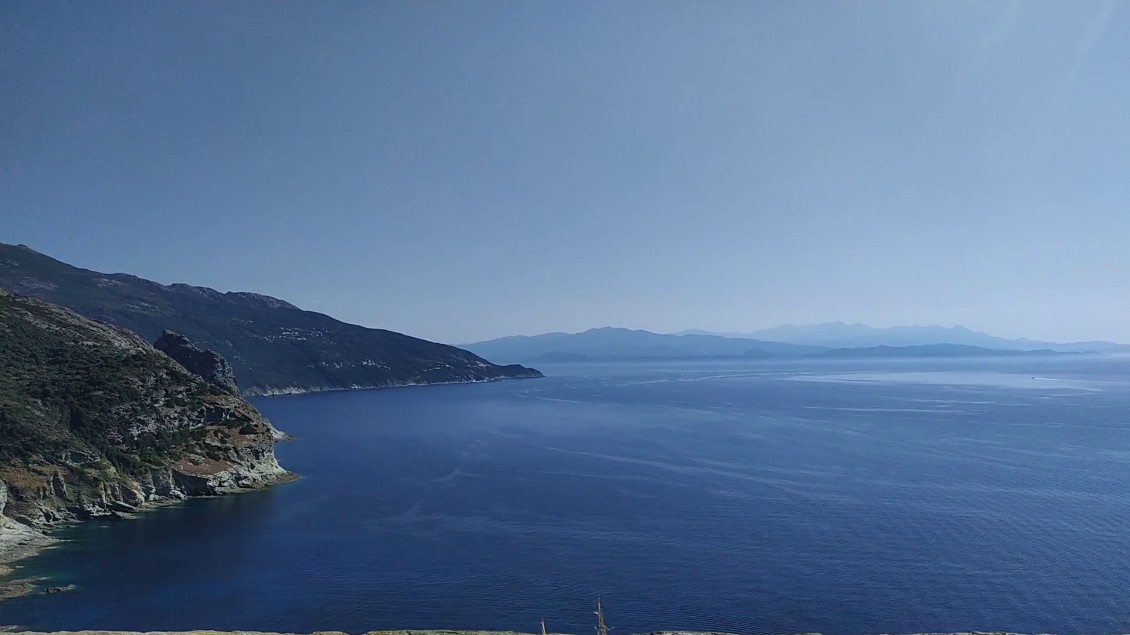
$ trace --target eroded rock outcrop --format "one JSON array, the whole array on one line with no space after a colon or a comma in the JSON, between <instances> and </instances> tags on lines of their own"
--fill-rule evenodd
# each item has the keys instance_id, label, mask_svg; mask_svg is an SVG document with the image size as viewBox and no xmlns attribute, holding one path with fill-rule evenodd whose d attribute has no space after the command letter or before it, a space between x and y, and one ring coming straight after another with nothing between
<instances>
[{"instance_id":1,"label":"eroded rock outcrop","mask_svg":"<svg viewBox=\"0 0 1130 635\"><path fill-rule=\"evenodd\" d=\"M166 329L160 338L153 343L154 347L163 352L194 374L232 394L239 394L239 389L231 366L226 359L214 351L202 349L194 345L187 337Z\"/></svg>"},{"instance_id":2,"label":"eroded rock outcrop","mask_svg":"<svg viewBox=\"0 0 1130 635\"><path fill-rule=\"evenodd\" d=\"M8 575L10 570L4 563L24 557L32 553L38 548L47 544L51 541L40 532L26 525L11 519L4 515L5 508L8 498L8 489L4 482L0 480L0 578ZM5 584L0 584L0 599L20 594L30 589L32 585L26 581L16 580Z\"/></svg>"}]
</instances>

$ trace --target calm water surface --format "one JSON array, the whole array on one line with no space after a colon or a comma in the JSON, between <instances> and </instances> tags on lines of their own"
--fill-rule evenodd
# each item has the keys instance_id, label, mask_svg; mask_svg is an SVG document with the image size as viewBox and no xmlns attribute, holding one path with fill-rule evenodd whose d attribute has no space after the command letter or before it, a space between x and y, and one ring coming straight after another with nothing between
<instances>
[{"instance_id":1,"label":"calm water surface","mask_svg":"<svg viewBox=\"0 0 1130 635\"><path fill-rule=\"evenodd\" d=\"M543 616L550 630L589 633L596 596L603 596L610 624L623 634L663 628L762 633L818 631L831 634L1004 629L1025 632L1128 632L1130 623L1130 359L1063 358L1040 360L556 366L544 380L269 398L256 403L277 425L299 437L277 449L281 462L305 478L267 492L187 503L130 521L87 524L61 532L68 542L27 562L25 572L49 575L53 584L78 584L76 592L0 602L0 622L41 629L248 629L288 631L442 628L538 629Z\"/></svg>"}]
</instances>

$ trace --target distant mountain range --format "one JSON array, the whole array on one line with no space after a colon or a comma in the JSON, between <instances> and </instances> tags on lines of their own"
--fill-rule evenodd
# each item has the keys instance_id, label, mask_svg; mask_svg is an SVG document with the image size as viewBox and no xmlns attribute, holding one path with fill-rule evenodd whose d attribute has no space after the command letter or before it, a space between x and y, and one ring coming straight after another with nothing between
<instances>
[{"instance_id":1,"label":"distant mountain range","mask_svg":"<svg viewBox=\"0 0 1130 635\"><path fill-rule=\"evenodd\" d=\"M730 338L712 335L672 335L620 328L604 327L573 334L551 333L534 336L513 336L464 345L466 349L480 355L499 360L522 360L529 363L537 361L550 362L711 358L722 357L737 357L751 359L784 356L797 356L825 351L827 348L740 338Z\"/></svg>"},{"instance_id":2,"label":"distant mountain range","mask_svg":"<svg viewBox=\"0 0 1130 635\"><path fill-rule=\"evenodd\" d=\"M185 284L166 285L123 273L107 274L71 266L22 245L0 244L0 285L14 292L64 306L84 316L130 329L152 342L170 329L202 347L216 351L230 362L238 383L247 395L422 384L487 381L504 378L541 377L538 371L520 366L499 366L467 351L389 331L348 324L322 314L301 309L283 300L253 293L227 292Z\"/></svg>"},{"instance_id":3,"label":"distant mountain range","mask_svg":"<svg viewBox=\"0 0 1130 635\"><path fill-rule=\"evenodd\" d=\"M1130 351L1130 346L1104 341L1061 343L1023 339L1007 339L959 326L952 327L930 326L901 326L878 328L856 323L830 322L810 325L795 325L789 324L747 333L721 333L698 330L685 331L677 334L711 335L835 348L849 348L887 346L892 347L925 346L943 344L963 345L998 350L1026 351L1043 350L1062 352L1107 352Z\"/></svg>"},{"instance_id":4,"label":"distant mountain range","mask_svg":"<svg viewBox=\"0 0 1130 635\"><path fill-rule=\"evenodd\" d=\"M550 363L661 360L797 358L804 357L837 358L874 358L975 357L1057 354L1076 351L1056 351L1049 349L1023 351L944 343L907 346L832 347L706 334L661 334L648 331L606 327L593 329L579 333L551 333L534 336L514 336L463 345L468 350L503 363Z\"/></svg>"},{"instance_id":5,"label":"distant mountain range","mask_svg":"<svg viewBox=\"0 0 1130 635\"><path fill-rule=\"evenodd\" d=\"M832 358L925 358L934 357L943 358L966 357L999 357L1082 354L1081 353L1059 352L1046 349L1024 351L992 349L974 346L954 344L932 344L926 345L895 347L883 345L872 347L840 348L818 353L815 357Z\"/></svg>"}]
</instances>

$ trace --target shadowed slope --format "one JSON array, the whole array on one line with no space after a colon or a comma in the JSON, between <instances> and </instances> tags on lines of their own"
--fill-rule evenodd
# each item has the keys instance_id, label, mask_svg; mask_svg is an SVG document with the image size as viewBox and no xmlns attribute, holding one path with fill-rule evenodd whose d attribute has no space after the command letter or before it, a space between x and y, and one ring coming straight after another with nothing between
<instances>
[{"instance_id":1,"label":"shadowed slope","mask_svg":"<svg viewBox=\"0 0 1130 635\"><path fill-rule=\"evenodd\" d=\"M378 387L419 384L486 381L507 378L541 377L539 371L519 366L499 366L465 350L392 332L344 323L323 314L302 310L282 300L252 293L226 292L184 284L165 285L127 274L104 274L67 265L24 246L0 245L0 286L67 307L87 317L123 326L154 342L166 329L182 334L199 347L216 351L230 362L239 385L248 394Z\"/></svg>"}]
</instances>

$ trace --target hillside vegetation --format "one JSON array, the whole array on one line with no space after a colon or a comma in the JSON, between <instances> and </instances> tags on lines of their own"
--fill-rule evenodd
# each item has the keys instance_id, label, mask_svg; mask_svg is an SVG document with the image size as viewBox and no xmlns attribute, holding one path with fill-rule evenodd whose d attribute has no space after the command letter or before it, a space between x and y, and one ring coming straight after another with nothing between
<instances>
[{"instance_id":1,"label":"hillside vegetation","mask_svg":"<svg viewBox=\"0 0 1130 635\"><path fill-rule=\"evenodd\" d=\"M154 342L166 330L176 331L199 346L216 351L230 362L241 388L248 394L438 383L484 381L506 378L541 377L538 371L515 365L501 367L465 350L388 331L347 324L317 312L305 311L276 298L251 293L227 292L184 284L165 285L126 274L104 274L71 266L26 247L0 244L0 287L70 308L87 317L125 327Z\"/></svg>"},{"instance_id":2,"label":"hillside vegetation","mask_svg":"<svg viewBox=\"0 0 1130 635\"><path fill-rule=\"evenodd\" d=\"M131 511L147 503L267 484L290 477L275 461L272 447L280 435L251 404L197 377L133 333L80 316L67 309L0 290L0 414L0 486L9 492L4 514L33 526Z\"/></svg>"}]
</instances>

